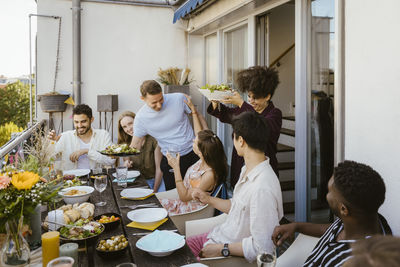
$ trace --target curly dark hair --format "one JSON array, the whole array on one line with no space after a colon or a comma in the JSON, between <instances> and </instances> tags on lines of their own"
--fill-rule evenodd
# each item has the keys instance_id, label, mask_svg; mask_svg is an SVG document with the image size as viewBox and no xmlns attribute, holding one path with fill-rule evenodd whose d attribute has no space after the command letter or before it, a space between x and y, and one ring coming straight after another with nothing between
<instances>
[{"instance_id":1,"label":"curly dark hair","mask_svg":"<svg viewBox=\"0 0 400 267\"><path fill-rule=\"evenodd\" d=\"M381 176L369 166L364 164L353 161L344 161L343 163L339 163L335 169L333 174L335 186L348 203L350 208L354 208L365 214L376 213L385 200L385 191L386 191L384 182Z\"/></svg>"},{"instance_id":2,"label":"curly dark hair","mask_svg":"<svg viewBox=\"0 0 400 267\"><path fill-rule=\"evenodd\" d=\"M270 68L263 66L254 66L247 69L240 71L237 75L237 82L238 90L244 93L248 92L252 92L254 94L254 98L258 99L267 97L269 94L272 97L279 83L279 79L278 72L274 68Z\"/></svg>"},{"instance_id":3,"label":"curly dark hair","mask_svg":"<svg viewBox=\"0 0 400 267\"><path fill-rule=\"evenodd\" d=\"M90 120L93 116L92 114L92 110L88 105L84 104L80 104L76 106L75 106L73 110L73 115L79 115L83 114L87 115Z\"/></svg>"},{"instance_id":4,"label":"curly dark hair","mask_svg":"<svg viewBox=\"0 0 400 267\"><path fill-rule=\"evenodd\" d=\"M247 145L253 149L261 151L265 151L268 145L270 134L270 128L265 118L259 114L255 112L247 111L233 118L232 125L234 136L236 140L241 136L247 144Z\"/></svg>"}]
</instances>

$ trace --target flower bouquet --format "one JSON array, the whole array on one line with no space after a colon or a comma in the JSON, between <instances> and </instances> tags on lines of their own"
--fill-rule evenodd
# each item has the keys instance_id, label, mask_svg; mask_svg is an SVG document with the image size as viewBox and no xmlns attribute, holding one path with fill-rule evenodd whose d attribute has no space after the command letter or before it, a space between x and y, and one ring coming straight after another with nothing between
<instances>
[{"instance_id":1,"label":"flower bouquet","mask_svg":"<svg viewBox=\"0 0 400 267\"><path fill-rule=\"evenodd\" d=\"M21 158L12 164L6 165L0 170L0 232L7 232L7 237L6 241L3 245L0 262L0 266L22 266L29 263L30 259L30 249L23 235L27 233L28 229L24 230L24 225L28 224L29 220L34 213L37 206L46 203L54 203L60 200L58 193L62 185L59 180L54 180L49 182L38 173L43 173L43 168L51 162L44 162L46 157L43 152L43 147L38 148L39 150L34 150L31 146L31 150L25 149L30 152L26 159ZM41 141L36 140L32 143L36 144Z\"/></svg>"}]
</instances>

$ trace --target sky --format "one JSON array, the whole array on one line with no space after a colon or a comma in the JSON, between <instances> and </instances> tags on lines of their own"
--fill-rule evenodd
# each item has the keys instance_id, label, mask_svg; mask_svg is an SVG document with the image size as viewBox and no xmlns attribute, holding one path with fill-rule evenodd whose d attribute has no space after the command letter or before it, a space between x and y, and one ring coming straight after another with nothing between
<instances>
[{"instance_id":1,"label":"sky","mask_svg":"<svg viewBox=\"0 0 400 267\"><path fill-rule=\"evenodd\" d=\"M29 14L37 14L36 8L37 6L35 0L0 0L0 74L10 78L30 74L29 63ZM32 17L32 51L34 51L34 37L36 34L36 18ZM31 62L35 62L33 58Z\"/></svg>"}]
</instances>

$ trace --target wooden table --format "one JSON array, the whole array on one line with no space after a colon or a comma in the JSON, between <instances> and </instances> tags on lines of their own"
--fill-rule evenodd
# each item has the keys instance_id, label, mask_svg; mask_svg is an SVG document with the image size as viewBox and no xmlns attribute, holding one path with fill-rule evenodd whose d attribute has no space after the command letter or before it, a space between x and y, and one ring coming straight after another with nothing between
<instances>
[{"instance_id":1,"label":"wooden table","mask_svg":"<svg viewBox=\"0 0 400 267\"><path fill-rule=\"evenodd\" d=\"M95 203L101 200L108 203L102 207L95 206L95 216L104 213L111 212L115 212L122 215L122 224L113 230L102 233L98 240L107 238L111 236L123 234L126 236L129 242L129 248L123 256L117 258L109 259L101 258L95 250L96 243L87 245L87 253L83 252L79 252L79 266L115 266L120 263L127 262L134 262L138 267L147 266L155 267L160 266L178 266L198 262L187 245L168 256L164 257L156 257L136 248L136 243L143 235L138 236L131 234L136 233L148 232L146 230L128 227L125 226L131 221L127 218L127 213L131 210L127 208L120 208L121 206L150 203L155 203L160 207L162 207L155 195L144 200L128 200L120 198L121 187L111 181L115 178L111 175L114 170L110 170L108 177L108 184L106 190L101 193L101 199L100 194L96 191L90 196L90 202ZM161 230L173 230L177 229L170 218L157 229ZM128 187L147 186L146 179L139 177L132 183L128 183ZM90 180L89 185L93 186L93 182Z\"/></svg>"}]
</instances>

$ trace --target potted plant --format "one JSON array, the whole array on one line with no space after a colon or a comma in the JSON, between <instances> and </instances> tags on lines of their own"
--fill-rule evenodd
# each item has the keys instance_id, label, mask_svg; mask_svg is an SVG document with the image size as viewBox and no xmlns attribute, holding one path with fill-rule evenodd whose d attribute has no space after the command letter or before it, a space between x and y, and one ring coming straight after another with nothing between
<instances>
[{"instance_id":1,"label":"potted plant","mask_svg":"<svg viewBox=\"0 0 400 267\"><path fill-rule=\"evenodd\" d=\"M189 89L189 85L192 81L189 76L190 72L190 69L186 68L182 70L183 69L175 68L172 67L164 70L160 69L158 72L159 79L158 79L163 85L164 83L164 93L170 93L179 92L184 93L189 95L190 93Z\"/></svg>"}]
</instances>

